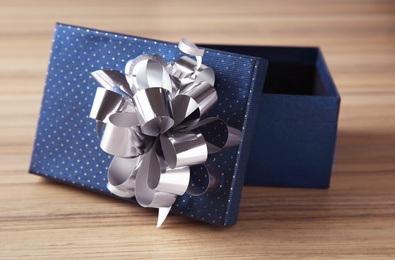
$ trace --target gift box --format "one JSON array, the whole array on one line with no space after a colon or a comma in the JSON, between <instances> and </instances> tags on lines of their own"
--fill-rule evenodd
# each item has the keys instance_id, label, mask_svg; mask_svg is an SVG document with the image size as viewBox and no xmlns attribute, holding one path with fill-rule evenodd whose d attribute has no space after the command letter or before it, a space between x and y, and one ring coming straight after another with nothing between
<instances>
[{"instance_id":1,"label":"gift box","mask_svg":"<svg viewBox=\"0 0 395 260\"><path fill-rule=\"evenodd\" d=\"M158 54L167 62L177 61L183 55L176 44L62 24L57 24L55 30L53 44L32 158L30 172L57 181L103 194L119 197L109 191L107 174L113 156L103 151L96 131L97 125L96 121L89 117L100 84L91 76L92 72L99 70L113 70L124 72L125 64L143 54ZM217 183L214 188L199 195L187 193L178 197L171 208L172 212L217 225L228 226L236 223L247 158L252 137L251 133L254 125L259 99L267 66L267 62L260 58L214 50L206 50L203 57L203 63L215 71L215 89L218 95L218 100L208 116L222 119L224 123L242 131L241 144L209 155L205 165L210 174L199 168L191 174L192 184L203 191L213 180ZM217 129L209 129L208 140L224 134Z\"/></svg>"},{"instance_id":2,"label":"gift box","mask_svg":"<svg viewBox=\"0 0 395 260\"><path fill-rule=\"evenodd\" d=\"M206 45L211 48L260 57L269 61L269 66L262 95L260 97L260 105L253 137L245 180L245 185L315 188L328 188L333 164L340 104L340 97L326 65L321 50L315 47L236 46L217 45Z\"/></svg>"},{"instance_id":3,"label":"gift box","mask_svg":"<svg viewBox=\"0 0 395 260\"><path fill-rule=\"evenodd\" d=\"M190 185L201 190L198 194L187 193L177 196L170 212L220 226L230 226L236 223L243 183L247 171L247 184L312 187L328 187L335 140L339 98L319 50L314 48L296 48L212 46L204 51L203 63L215 71L215 88L218 98L215 106L208 112L208 116L221 119L223 123L242 131L240 144L209 155L203 166L195 167L190 175ZM95 70L113 70L125 72L125 64L142 54L158 54L167 62L174 62L184 55L176 44L64 24L56 24L50 60L30 168L30 172L65 184L120 198L109 190L107 173L114 156L102 150L96 121L89 117L99 84L90 74ZM224 134L215 127L206 131L206 139L221 139ZM266 82L265 77L268 69L268 59L270 64Z\"/></svg>"}]
</instances>

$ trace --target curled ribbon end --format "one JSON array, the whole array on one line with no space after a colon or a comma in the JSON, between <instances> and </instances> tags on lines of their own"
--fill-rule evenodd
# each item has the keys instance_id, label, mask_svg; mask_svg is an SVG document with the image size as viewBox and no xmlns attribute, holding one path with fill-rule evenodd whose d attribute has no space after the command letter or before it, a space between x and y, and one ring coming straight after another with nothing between
<instances>
[{"instance_id":1,"label":"curled ribbon end","mask_svg":"<svg viewBox=\"0 0 395 260\"><path fill-rule=\"evenodd\" d=\"M170 207L159 207L158 210L158 215L157 228L160 228L163 223L168 215L171 209L171 205Z\"/></svg>"},{"instance_id":2,"label":"curled ribbon end","mask_svg":"<svg viewBox=\"0 0 395 260\"><path fill-rule=\"evenodd\" d=\"M193 42L186 38L181 38L181 39L178 45L179 49L185 53L194 56L203 56L204 52L204 49L199 49Z\"/></svg>"}]
</instances>

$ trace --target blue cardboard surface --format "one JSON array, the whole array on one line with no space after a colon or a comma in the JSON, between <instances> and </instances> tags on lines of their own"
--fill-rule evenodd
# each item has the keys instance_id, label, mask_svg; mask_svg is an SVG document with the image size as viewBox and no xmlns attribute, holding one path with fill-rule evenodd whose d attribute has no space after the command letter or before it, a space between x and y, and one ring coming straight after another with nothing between
<instances>
[{"instance_id":1,"label":"blue cardboard surface","mask_svg":"<svg viewBox=\"0 0 395 260\"><path fill-rule=\"evenodd\" d=\"M320 49L313 47L280 47L246 46L208 45L212 48L261 57L269 61L269 66L263 90L256 124L254 132L245 180L245 184L250 185L314 188L325 188L329 187L335 148L340 98L329 72Z\"/></svg>"}]
</instances>

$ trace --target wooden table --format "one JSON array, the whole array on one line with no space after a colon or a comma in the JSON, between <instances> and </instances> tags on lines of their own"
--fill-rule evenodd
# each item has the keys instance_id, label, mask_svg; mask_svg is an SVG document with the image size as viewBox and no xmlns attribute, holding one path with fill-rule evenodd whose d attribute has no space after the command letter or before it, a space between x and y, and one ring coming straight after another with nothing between
<instances>
[{"instance_id":1,"label":"wooden table","mask_svg":"<svg viewBox=\"0 0 395 260\"><path fill-rule=\"evenodd\" d=\"M115 259L158 258L230 259L337 258L395 259L395 1L326 1L307 0L299 1L152 1L85 1L74 0L60 1L38 0L3 0L0 4L0 247L0 259L23 257L31 258L75 258L79 257ZM183 35L201 43L218 43L270 45L321 46L342 99L337 146L331 188L327 190L311 190L259 187L246 187L243 193L238 224L228 229L219 228L172 215L161 229L155 228L156 212L110 198L47 181L39 177L27 174L46 72L53 29L56 21L177 42Z\"/></svg>"}]
</instances>

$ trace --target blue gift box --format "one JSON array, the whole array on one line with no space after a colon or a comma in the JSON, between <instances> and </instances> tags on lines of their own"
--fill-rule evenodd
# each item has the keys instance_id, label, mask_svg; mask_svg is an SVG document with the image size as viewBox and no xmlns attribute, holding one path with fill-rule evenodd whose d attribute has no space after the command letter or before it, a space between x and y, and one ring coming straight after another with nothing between
<instances>
[{"instance_id":1,"label":"blue gift box","mask_svg":"<svg viewBox=\"0 0 395 260\"><path fill-rule=\"evenodd\" d=\"M251 147L245 180L246 185L316 188L328 188L333 164L337 130L337 126L340 103L340 97L325 63L323 55L320 49L315 47L280 47L207 45L211 48L260 57L269 61L269 66L262 95Z\"/></svg>"},{"instance_id":2,"label":"blue gift box","mask_svg":"<svg viewBox=\"0 0 395 260\"><path fill-rule=\"evenodd\" d=\"M96 89L100 86L89 73L98 70L109 69L123 71L127 62L144 53L161 55L167 62L175 61L183 55L176 44L62 24L57 24L55 31L42 104L31 163L30 172L57 181L103 194L112 195L107 188L107 173L112 157L101 150L100 143L96 133L96 122L89 116ZM242 140L240 145L209 155L206 165L218 184L218 189L211 191L199 196L194 196L187 194L178 197L172 208L172 212L206 222L222 226L229 226L236 223L244 176L247 165L246 159L249 151L255 119L259 102L259 95L262 91L264 77L268 62L259 58L216 50L206 50L202 62L214 70L216 79L215 88L218 94L217 105L209 112L209 116L222 118L225 123L242 131ZM192 176L195 187L199 187L203 190L207 185L209 176L203 171L196 170ZM211 135L221 134L216 131L210 131Z\"/></svg>"},{"instance_id":3,"label":"blue gift box","mask_svg":"<svg viewBox=\"0 0 395 260\"><path fill-rule=\"evenodd\" d=\"M204 64L214 69L216 78L215 88L218 94L217 106L209 112L209 116L220 117L227 124L243 131L240 145L209 156L206 165L219 183L218 189L199 196L186 194L178 197L172 208L172 212L202 221L222 226L229 226L236 223L244 178L247 184L308 187L324 187L328 185L335 141L339 98L319 50L311 48L246 47L228 46L213 46L206 50L203 59ZM95 127L96 122L88 117L98 84L90 75L92 71L103 69L123 70L127 61L143 53L160 55L168 62L177 60L182 55L176 44L64 24L56 24L49 66L30 168L30 172L60 182L107 195L113 196L107 189L107 171L112 157L101 150ZM208 175L198 170L192 177L197 186L204 188L208 181ZM270 65L265 83L269 60Z\"/></svg>"}]
</instances>

